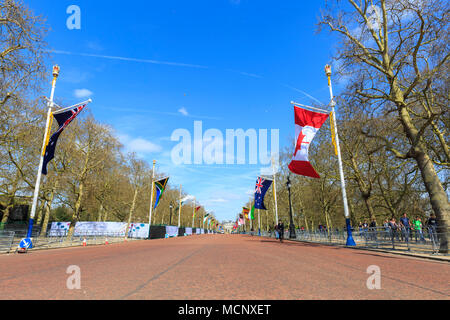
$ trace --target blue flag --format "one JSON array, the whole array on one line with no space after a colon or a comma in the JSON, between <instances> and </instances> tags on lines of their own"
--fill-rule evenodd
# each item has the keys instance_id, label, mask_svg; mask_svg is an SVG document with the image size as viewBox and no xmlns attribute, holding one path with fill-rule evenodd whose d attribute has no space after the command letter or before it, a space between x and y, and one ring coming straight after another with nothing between
<instances>
[{"instance_id":1,"label":"blue flag","mask_svg":"<svg viewBox=\"0 0 450 320\"><path fill-rule=\"evenodd\" d=\"M272 180L264 179L260 177L258 177L256 185L255 194L255 209L267 210L264 204L264 198L273 181Z\"/></svg>"},{"instance_id":2,"label":"blue flag","mask_svg":"<svg viewBox=\"0 0 450 320\"><path fill-rule=\"evenodd\" d=\"M46 146L42 171L42 174L47 175L47 165L50 161L54 159L55 152L57 143L59 138L61 134L68 125L80 114L82 110L86 107L87 103L82 104L84 105L79 105L66 111L59 113L53 114L53 117L58 121L59 128L52 136L49 141L48 145Z\"/></svg>"}]
</instances>

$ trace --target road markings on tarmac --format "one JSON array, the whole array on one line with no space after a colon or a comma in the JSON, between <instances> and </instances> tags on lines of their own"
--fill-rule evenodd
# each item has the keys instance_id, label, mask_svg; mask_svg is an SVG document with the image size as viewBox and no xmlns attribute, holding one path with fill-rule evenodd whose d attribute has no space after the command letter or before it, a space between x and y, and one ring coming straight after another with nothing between
<instances>
[{"instance_id":1,"label":"road markings on tarmac","mask_svg":"<svg viewBox=\"0 0 450 320\"><path fill-rule=\"evenodd\" d=\"M205 247L203 247L186 256L177 262L173 264L163 271L154 276L150 279L135 289L119 299L120 300L124 300L140 291L141 290L153 281L156 280L165 274L181 264L193 256L197 254L201 251L205 249Z\"/></svg>"}]
</instances>

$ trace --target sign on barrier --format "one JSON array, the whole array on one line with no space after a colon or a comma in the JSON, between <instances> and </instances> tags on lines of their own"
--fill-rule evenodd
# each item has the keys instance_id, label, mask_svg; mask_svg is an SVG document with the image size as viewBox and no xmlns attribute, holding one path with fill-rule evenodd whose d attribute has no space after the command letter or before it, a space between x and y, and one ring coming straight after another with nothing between
<instances>
[{"instance_id":1,"label":"sign on barrier","mask_svg":"<svg viewBox=\"0 0 450 320\"><path fill-rule=\"evenodd\" d=\"M144 239L148 238L149 232L149 224L138 224L134 223L130 225L129 236L131 238L135 238Z\"/></svg>"},{"instance_id":2,"label":"sign on barrier","mask_svg":"<svg viewBox=\"0 0 450 320\"><path fill-rule=\"evenodd\" d=\"M166 233L167 237L165 238L172 237L177 237L178 235L178 227L168 226L166 226Z\"/></svg>"},{"instance_id":3,"label":"sign on barrier","mask_svg":"<svg viewBox=\"0 0 450 320\"><path fill-rule=\"evenodd\" d=\"M77 222L74 232L74 237L89 235L93 235L100 236L109 235L113 234L119 236L125 236L126 229L127 227L127 223L119 222ZM130 238L148 238L149 226L148 224L132 223L129 230L129 234L128 234ZM61 237L66 236L69 230L71 223L69 222L53 222L48 236L55 237Z\"/></svg>"}]
</instances>

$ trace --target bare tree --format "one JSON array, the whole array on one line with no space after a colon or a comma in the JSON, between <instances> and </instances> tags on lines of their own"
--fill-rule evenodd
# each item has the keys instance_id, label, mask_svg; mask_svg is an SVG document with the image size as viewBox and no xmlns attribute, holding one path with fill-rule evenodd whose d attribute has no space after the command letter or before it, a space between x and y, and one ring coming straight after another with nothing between
<instances>
[{"instance_id":1,"label":"bare tree","mask_svg":"<svg viewBox=\"0 0 450 320\"><path fill-rule=\"evenodd\" d=\"M385 132L365 132L366 135L375 139L399 159L414 159L417 165L430 198L430 203L439 221L440 242L440 253L448 253L447 235L450 221L450 206L447 195L439 178L435 165L449 165L433 158L426 132L439 136L438 142L442 145L437 153L446 155L438 159L445 159L448 149L442 130L438 127L448 118L448 93L439 97L447 103L432 103L438 92L434 89L443 81L449 66L448 33L448 8L446 2L430 0L419 1L411 0L381 0L377 1L365 0L349 0L350 10L340 1L329 1L319 24L340 35L341 42L336 60L342 66L341 71L357 75L349 79L348 94L353 95L360 105L370 107L367 113L378 116L394 117L400 129L401 141L393 141L387 138Z\"/></svg>"}]
</instances>

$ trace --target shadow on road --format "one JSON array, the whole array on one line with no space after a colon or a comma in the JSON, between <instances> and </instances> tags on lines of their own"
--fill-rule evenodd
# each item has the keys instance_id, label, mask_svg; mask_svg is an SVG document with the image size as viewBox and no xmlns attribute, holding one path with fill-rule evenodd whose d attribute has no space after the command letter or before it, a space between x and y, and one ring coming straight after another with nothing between
<instances>
[{"instance_id":1,"label":"shadow on road","mask_svg":"<svg viewBox=\"0 0 450 320\"><path fill-rule=\"evenodd\" d=\"M259 242L266 243L275 243L287 246L291 246L308 247L326 247L320 244L303 242L298 242L286 240L284 240L281 244L279 240L274 240L276 239L272 240L259 240ZM341 249L337 247L331 247L329 248L339 249ZM245 240L248 241L253 241L251 240Z\"/></svg>"}]
</instances>

